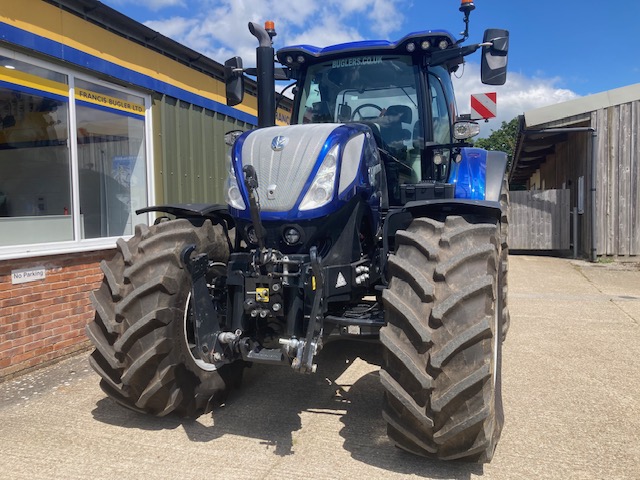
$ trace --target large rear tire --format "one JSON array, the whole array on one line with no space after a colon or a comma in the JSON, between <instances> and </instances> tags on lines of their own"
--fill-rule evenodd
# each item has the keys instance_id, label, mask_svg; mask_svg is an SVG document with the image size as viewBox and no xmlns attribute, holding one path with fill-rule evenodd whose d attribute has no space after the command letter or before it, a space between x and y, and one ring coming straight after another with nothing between
<instances>
[{"instance_id":1,"label":"large rear tire","mask_svg":"<svg viewBox=\"0 0 640 480\"><path fill-rule=\"evenodd\" d=\"M501 432L503 420L501 393L501 344L502 338L501 291L501 230L497 219L467 215L447 217L444 221L422 218L414 219L407 230L396 233L396 253L389 258L390 286L382 293L387 324L380 333L384 349L384 366L380 374L385 391L384 416L389 437L400 448L419 455L443 459L462 459L470 461L490 461Z\"/></svg>"},{"instance_id":2,"label":"large rear tire","mask_svg":"<svg viewBox=\"0 0 640 480\"><path fill-rule=\"evenodd\" d=\"M111 261L102 261L101 266L104 276L102 285L91 296L96 312L95 319L87 326L86 333L96 348L90 357L90 364L102 379L100 385L104 392L123 406L137 411L163 416L172 412L183 417L196 417L224 401L230 386L239 382L242 372L242 361L218 368L202 361L194 354L193 339L188 338L189 304L191 282L189 274L181 263L181 253L186 245L195 244L197 253L207 252L211 261L226 263L229 255L226 239L206 220L201 227L195 227L185 219L164 222L150 227L137 225L134 237L127 241L120 239L117 243L117 253Z\"/></svg>"}]
</instances>

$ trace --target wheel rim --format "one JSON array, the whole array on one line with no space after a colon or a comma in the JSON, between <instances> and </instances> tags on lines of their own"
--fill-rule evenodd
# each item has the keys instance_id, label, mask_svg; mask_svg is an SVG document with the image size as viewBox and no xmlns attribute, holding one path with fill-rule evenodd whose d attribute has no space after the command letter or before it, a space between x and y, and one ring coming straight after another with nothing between
<instances>
[{"instance_id":1,"label":"wheel rim","mask_svg":"<svg viewBox=\"0 0 640 480\"><path fill-rule=\"evenodd\" d=\"M197 367L205 371L215 371L219 368L220 364L214 364L206 362L197 355L197 349L194 332L192 319L190 318L191 308L191 292L189 292L185 304L182 326L183 324L183 339L184 345L191 358Z\"/></svg>"}]
</instances>

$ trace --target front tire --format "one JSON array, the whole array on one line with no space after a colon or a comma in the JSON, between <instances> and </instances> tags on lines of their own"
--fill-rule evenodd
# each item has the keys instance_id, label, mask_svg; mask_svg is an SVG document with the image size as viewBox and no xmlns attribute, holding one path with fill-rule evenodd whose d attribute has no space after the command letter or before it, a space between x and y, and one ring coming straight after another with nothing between
<instances>
[{"instance_id":1,"label":"front tire","mask_svg":"<svg viewBox=\"0 0 640 480\"><path fill-rule=\"evenodd\" d=\"M502 186L500 199L501 213L500 225L501 231L501 265L502 283L501 294L503 322L502 325L502 339L505 340L510 326L510 315L508 305L508 269L509 259L508 232L510 205L509 187L507 175L505 175Z\"/></svg>"},{"instance_id":2,"label":"front tire","mask_svg":"<svg viewBox=\"0 0 640 480\"><path fill-rule=\"evenodd\" d=\"M384 416L389 437L400 448L419 455L449 460L490 461L502 430L501 367L502 319L501 310L501 238L500 223L496 219L468 215L447 217L443 222L427 218L415 218L406 231L398 231L396 235L396 253L389 258L390 286L382 293L387 324L380 333L384 349L384 366L380 374L385 391Z\"/></svg>"},{"instance_id":3,"label":"front tire","mask_svg":"<svg viewBox=\"0 0 640 480\"><path fill-rule=\"evenodd\" d=\"M111 261L101 263L104 278L101 287L90 296L96 311L95 320L87 326L86 332L96 349L90 356L90 364L101 377L101 387L106 394L125 407L141 412L162 416L171 413L184 417L196 417L223 402L231 386L239 382L242 371L241 361L217 368L200 360L192 352L193 340L188 338L188 306L191 284L190 275L181 262L181 253L186 245L196 244L196 253L206 252L212 261L226 263L229 253L226 241L207 219L201 227L195 227L185 219L159 223L151 227L138 225L133 238L126 242L121 239L117 242L117 253Z\"/></svg>"}]
</instances>

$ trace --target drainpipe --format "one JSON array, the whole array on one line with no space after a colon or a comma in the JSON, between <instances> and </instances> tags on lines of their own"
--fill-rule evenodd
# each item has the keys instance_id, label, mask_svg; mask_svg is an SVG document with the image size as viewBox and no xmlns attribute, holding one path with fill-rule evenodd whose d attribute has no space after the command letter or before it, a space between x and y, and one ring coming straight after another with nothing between
<instances>
[{"instance_id":1,"label":"drainpipe","mask_svg":"<svg viewBox=\"0 0 640 480\"><path fill-rule=\"evenodd\" d=\"M597 130L593 127L568 127L564 128L560 127L558 128L552 128L533 130L524 130L522 135L535 134L573 133L580 132L590 132L591 144L590 167L591 167L590 184L591 210L591 229L590 233L591 241L590 262L597 262L597 249L596 244L597 240L596 191L597 159L596 149L597 135Z\"/></svg>"},{"instance_id":2,"label":"drainpipe","mask_svg":"<svg viewBox=\"0 0 640 480\"><path fill-rule=\"evenodd\" d=\"M596 128L591 128L591 156L590 160L591 164L591 177L590 181L591 203L591 249L590 262L597 262L597 239L596 232L597 234L596 195L597 156L596 152L597 134Z\"/></svg>"}]
</instances>

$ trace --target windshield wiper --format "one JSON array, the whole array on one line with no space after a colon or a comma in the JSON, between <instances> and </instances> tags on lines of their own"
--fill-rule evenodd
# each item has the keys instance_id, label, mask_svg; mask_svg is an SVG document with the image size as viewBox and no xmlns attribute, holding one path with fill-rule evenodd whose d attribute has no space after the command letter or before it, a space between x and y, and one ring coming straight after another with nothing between
<instances>
[{"instance_id":1,"label":"windshield wiper","mask_svg":"<svg viewBox=\"0 0 640 480\"><path fill-rule=\"evenodd\" d=\"M413 104L417 109L417 105L413 100L409 94L405 89L405 87L399 87L407 97Z\"/></svg>"}]
</instances>

